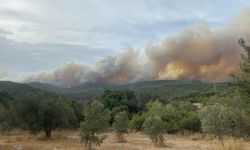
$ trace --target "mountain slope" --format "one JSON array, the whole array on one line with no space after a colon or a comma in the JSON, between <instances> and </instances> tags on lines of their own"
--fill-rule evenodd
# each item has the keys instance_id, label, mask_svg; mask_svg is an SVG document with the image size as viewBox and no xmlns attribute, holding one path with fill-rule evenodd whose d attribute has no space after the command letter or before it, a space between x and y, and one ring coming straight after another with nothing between
<instances>
[{"instance_id":1,"label":"mountain slope","mask_svg":"<svg viewBox=\"0 0 250 150\"><path fill-rule=\"evenodd\" d=\"M103 93L105 88L119 90L124 90L128 89L133 90L138 93L143 93L149 95L154 98L165 99L173 98L182 97L191 93L202 93L210 91L214 91L216 85L216 89L220 89L226 85L223 83L218 83L214 84L208 83L204 83L199 81L191 80L159 80L157 81L149 81L141 82L126 84L95 84L91 83L87 84L83 84L79 86L71 88L61 88L53 85L35 82L26 84L19 83L7 81L0 81L0 92L5 91L12 95L16 97L23 96L31 92L42 92L47 94L60 95L65 96L72 99L79 100L89 100L98 99Z\"/></svg>"},{"instance_id":2,"label":"mountain slope","mask_svg":"<svg viewBox=\"0 0 250 150\"><path fill-rule=\"evenodd\" d=\"M7 92L12 95L16 97L21 96L23 96L31 92L41 92L41 90L34 88L33 87L26 84L19 83L15 82L7 81L0 81L0 92L4 91Z\"/></svg>"},{"instance_id":3,"label":"mountain slope","mask_svg":"<svg viewBox=\"0 0 250 150\"><path fill-rule=\"evenodd\" d=\"M216 86L218 90L224 86L224 83L215 83L217 84L206 83L194 80L159 80L157 81L149 81L141 82L126 84L95 84L93 83L83 84L79 86L65 89L48 84L38 83L30 83L29 85L37 89L44 90L49 91L47 92L52 92L66 96L75 99L81 100L85 100L98 99L102 94L105 88L120 90L129 89L133 90L137 92L143 92L148 94L152 96L152 97L165 98L163 99L174 97L178 97L192 93L197 92L205 92L214 90Z\"/></svg>"},{"instance_id":4,"label":"mountain slope","mask_svg":"<svg viewBox=\"0 0 250 150\"><path fill-rule=\"evenodd\" d=\"M42 83L38 82L31 82L26 85L28 85L34 88L39 89L43 91L48 91L54 93L64 93L66 90L63 88L61 88L57 86L55 86L51 84Z\"/></svg>"},{"instance_id":5,"label":"mountain slope","mask_svg":"<svg viewBox=\"0 0 250 150\"><path fill-rule=\"evenodd\" d=\"M12 96L14 98L18 98L28 95L26 94L35 93L42 93L48 96L54 97L58 96L58 94L49 90L37 88L32 86L28 84L19 83L15 82L7 81L0 81L0 92L6 92ZM49 87L52 85L48 85Z\"/></svg>"}]
</instances>

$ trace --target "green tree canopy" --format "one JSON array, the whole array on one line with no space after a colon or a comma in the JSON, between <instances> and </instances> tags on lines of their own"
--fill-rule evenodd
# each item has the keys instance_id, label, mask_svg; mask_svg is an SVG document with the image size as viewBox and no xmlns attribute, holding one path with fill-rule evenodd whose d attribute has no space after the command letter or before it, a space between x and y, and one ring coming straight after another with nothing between
<instances>
[{"instance_id":1,"label":"green tree canopy","mask_svg":"<svg viewBox=\"0 0 250 150\"><path fill-rule=\"evenodd\" d=\"M143 122L144 124L145 119L144 115L137 114L133 115L133 116L130 122L129 123L129 128L134 130L138 131L142 130Z\"/></svg>"},{"instance_id":2,"label":"green tree canopy","mask_svg":"<svg viewBox=\"0 0 250 150\"><path fill-rule=\"evenodd\" d=\"M115 116L114 127L117 133L118 139L119 142L123 142L125 141L123 137L123 134L127 132L128 128L129 118L128 120L127 112L124 111L119 113Z\"/></svg>"},{"instance_id":3,"label":"green tree canopy","mask_svg":"<svg viewBox=\"0 0 250 150\"><path fill-rule=\"evenodd\" d=\"M250 46L247 46L244 40L243 39L239 39L239 45L245 50L245 54L241 54L242 59L242 63L240 65L242 73L238 76L234 75L230 75L232 76L234 80L230 82L229 83L230 86L232 90L230 93L234 93L234 105L231 106L235 109L237 119L236 124L237 129L234 130L239 130L234 134L237 136L243 137L248 136L250 135L250 109Z\"/></svg>"},{"instance_id":4,"label":"green tree canopy","mask_svg":"<svg viewBox=\"0 0 250 150\"><path fill-rule=\"evenodd\" d=\"M203 131L214 135L219 138L224 147L223 140L223 136L226 135L230 135L232 132L232 124L231 124L234 119L233 118L232 112L227 107L217 103L216 104L204 107L201 111L200 109L200 114L202 129Z\"/></svg>"},{"instance_id":5,"label":"green tree canopy","mask_svg":"<svg viewBox=\"0 0 250 150\"><path fill-rule=\"evenodd\" d=\"M67 127L69 125L69 121L70 119L75 117L72 108L68 106L64 103L63 102L56 99L50 99L41 94L31 94L21 99L16 101L15 105L13 107L13 112L17 119L17 121L20 127L33 133L36 133L40 131L44 131L47 138L50 138L52 130L59 128Z\"/></svg>"},{"instance_id":6,"label":"green tree canopy","mask_svg":"<svg viewBox=\"0 0 250 150\"><path fill-rule=\"evenodd\" d=\"M100 134L104 132L109 126L110 112L106 109L105 108L103 104L97 101L94 101L86 107L84 113L85 119L80 125L80 131L81 143L83 143L90 149L92 148L92 144L100 145L104 139L106 137L104 136L100 136Z\"/></svg>"},{"instance_id":7,"label":"green tree canopy","mask_svg":"<svg viewBox=\"0 0 250 150\"><path fill-rule=\"evenodd\" d=\"M240 94L240 98L246 102L246 103L250 103L250 47L246 45L244 40L242 39L239 40L239 44L246 52L246 54L243 54L241 55L242 59L243 62L240 65L242 73L241 76L232 75L233 79L234 78L233 82L230 82L229 86L230 85L236 89L239 93L237 94Z\"/></svg>"},{"instance_id":8,"label":"green tree canopy","mask_svg":"<svg viewBox=\"0 0 250 150\"><path fill-rule=\"evenodd\" d=\"M165 132L165 125L161 118L162 117L156 116L152 116L148 118L147 118L144 123L143 125L143 129L145 133L146 134L150 137L153 142L154 142L155 146L164 146L164 140L163 135Z\"/></svg>"}]
</instances>

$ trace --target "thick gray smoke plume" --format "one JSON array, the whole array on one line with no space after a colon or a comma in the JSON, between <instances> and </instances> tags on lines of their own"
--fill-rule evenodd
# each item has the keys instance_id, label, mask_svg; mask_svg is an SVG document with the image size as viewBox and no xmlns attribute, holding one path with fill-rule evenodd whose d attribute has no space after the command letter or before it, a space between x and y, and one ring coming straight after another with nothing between
<instances>
[{"instance_id":1,"label":"thick gray smoke plume","mask_svg":"<svg viewBox=\"0 0 250 150\"><path fill-rule=\"evenodd\" d=\"M144 62L139 61L139 51L135 50L131 50L117 56L108 56L97 62L94 68L91 68L81 64L70 63L60 67L49 73L44 72L36 75L32 75L25 78L23 82L39 81L65 87L71 87L83 83L126 83L139 81L165 79L193 79L208 82L218 82L228 80L228 73L240 73L239 63L241 62L240 55L243 51L238 45L237 40L240 38L245 38L246 40L250 40L250 10L247 10L220 29L215 31L211 30L208 25L203 24L195 27L186 29L176 36L165 40L159 45L147 45L144 50L146 57L146 61Z\"/></svg>"}]
</instances>

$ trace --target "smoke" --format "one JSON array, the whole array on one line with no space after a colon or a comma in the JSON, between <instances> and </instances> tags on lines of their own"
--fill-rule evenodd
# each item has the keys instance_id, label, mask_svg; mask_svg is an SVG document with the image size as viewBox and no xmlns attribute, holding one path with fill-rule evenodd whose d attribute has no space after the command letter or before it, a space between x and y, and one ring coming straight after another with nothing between
<instances>
[{"instance_id":1,"label":"smoke","mask_svg":"<svg viewBox=\"0 0 250 150\"><path fill-rule=\"evenodd\" d=\"M60 67L54 70L52 73L44 72L34 75L29 76L24 79L23 82L29 82L34 81L38 82L51 83L55 85L64 87L68 87L76 85L81 82L83 82L83 77L86 76L87 72L88 72L88 68L83 65L79 64L70 63Z\"/></svg>"},{"instance_id":2,"label":"smoke","mask_svg":"<svg viewBox=\"0 0 250 150\"><path fill-rule=\"evenodd\" d=\"M130 50L117 56L107 56L98 61L93 68L80 64L70 63L62 66L49 73L46 72L26 77L23 81L28 82L34 81L43 82L65 87L70 87L85 83L127 83L139 81L167 79L171 79L175 80L180 79L190 79L199 80L207 82L218 82L228 80L228 74L233 73L240 74L240 69L239 64L241 60L240 54L245 52L238 46L237 40L240 38L250 39L250 10L246 10L240 15L234 18L230 22L220 29L216 30L212 30L207 24L201 24L191 28L187 28L177 35L173 37L165 39L161 44L149 44L144 49L144 54L147 56L145 62L139 61L140 51L136 50Z\"/></svg>"},{"instance_id":3,"label":"smoke","mask_svg":"<svg viewBox=\"0 0 250 150\"><path fill-rule=\"evenodd\" d=\"M8 73L6 71L2 70L0 70L0 79L2 79L8 76Z\"/></svg>"}]
</instances>

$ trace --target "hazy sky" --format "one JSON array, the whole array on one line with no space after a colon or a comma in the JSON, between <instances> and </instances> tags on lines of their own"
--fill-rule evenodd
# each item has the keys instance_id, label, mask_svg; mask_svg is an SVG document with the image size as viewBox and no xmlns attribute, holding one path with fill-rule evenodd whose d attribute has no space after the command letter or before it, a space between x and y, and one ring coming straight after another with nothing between
<instances>
[{"instance_id":1,"label":"hazy sky","mask_svg":"<svg viewBox=\"0 0 250 150\"><path fill-rule=\"evenodd\" d=\"M206 23L214 29L220 28L225 23L241 11L250 7L250 1L248 0L151 0L0 0L0 79L5 80L19 80L23 75L44 71L49 71L59 66L69 62L74 62L86 64L91 66L99 59L107 55L115 55L132 48L142 48L149 43L154 42L159 42L166 38L174 35L184 28L199 24Z\"/></svg>"}]
</instances>

